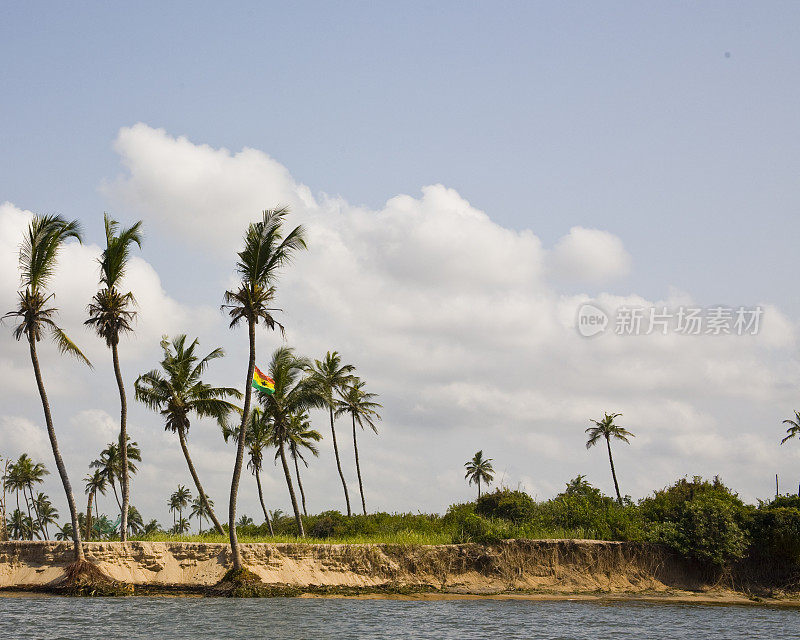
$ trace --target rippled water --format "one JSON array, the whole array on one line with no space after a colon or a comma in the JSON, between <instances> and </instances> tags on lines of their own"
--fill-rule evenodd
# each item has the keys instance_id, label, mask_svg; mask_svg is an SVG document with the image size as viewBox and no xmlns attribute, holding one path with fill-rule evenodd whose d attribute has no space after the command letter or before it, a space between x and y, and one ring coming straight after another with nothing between
<instances>
[{"instance_id":1,"label":"rippled water","mask_svg":"<svg viewBox=\"0 0 800 640\"><path fill-rule=\"evenodd\" d=\"M99 638L242 639L268 638L273 639L369 638L460 639L470 638L603 640L616 638L694 640L710 638L787 640L800 638L800 611L794 609L736 606L712 606L642 603L560 602L493 600L408 601L398 600L310 599L283 598L243 600L207 598L164 598L80 599L36 596L0 597L0 637L12 639Z\"/></svg>"}]
</instances>

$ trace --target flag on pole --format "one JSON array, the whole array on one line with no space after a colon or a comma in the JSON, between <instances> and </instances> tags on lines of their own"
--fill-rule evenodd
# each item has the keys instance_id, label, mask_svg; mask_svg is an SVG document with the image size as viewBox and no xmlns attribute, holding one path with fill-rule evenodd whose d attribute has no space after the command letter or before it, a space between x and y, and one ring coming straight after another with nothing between
<instances>
[{"instance_id":1,"label":"flag on pole","mask_svg":"<svg viewBox=\"0 0 800 640\"><path fill-rule=\"evenodd\" d=\"M253 388L263 393L270 394L270 395L274 393L274 381L271 377L267 376L256 367L255 368L252 383Z\"/></svg>"}]
</instances>

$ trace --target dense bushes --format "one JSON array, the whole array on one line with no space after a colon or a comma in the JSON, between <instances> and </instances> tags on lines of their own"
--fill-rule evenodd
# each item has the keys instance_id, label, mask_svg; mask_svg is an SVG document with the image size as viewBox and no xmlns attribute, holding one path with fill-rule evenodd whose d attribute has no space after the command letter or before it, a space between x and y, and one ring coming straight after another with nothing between
<instances>
[{"instance_id":1,"label":"dense bushes","mask_svg":"<svg viewBox=\"0 0 800 640\"><path fill-rule=\"evenodd\" d=\"M685 556L717 568L732 564L744 557L788 567L787 574L800 573L800 496L782 496L754 507L746 505L718 478L708 481L698 477L682 479L635 504L628 499L621 506L579 476L568 483L565 490L550 500L537 502L524 492L502 488L484 495L478 501L451 505L445 515L379 513L347 517L334 510L303 518L310 540L337 542L393 542L413 544L466 543L495 544L504 539L521 538L581 538L630 541L648 541L666 545ZM277 539L292 540L297 534L294 518L280 514L272 521ZM239 526L243 540L270 540L267 524ZM219 535L210 530L206 535L212 538Z\"/></svg>"}]
</instances>

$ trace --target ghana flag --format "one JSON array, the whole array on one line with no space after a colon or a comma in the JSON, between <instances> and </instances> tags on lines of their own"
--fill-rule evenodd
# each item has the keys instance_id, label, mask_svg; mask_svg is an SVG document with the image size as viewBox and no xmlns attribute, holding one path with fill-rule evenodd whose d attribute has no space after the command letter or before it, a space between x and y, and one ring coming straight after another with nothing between
<instances>
[{"instance_id":1,"label":"ghana flag","mask_svg":"<svg viewBox=\"0 0 800 640\"><path fill-rule=\"evenodd\" d=\"M270 394L270 395L274 393L274 380L260 371L257 366L255 368L252 383L253 388L263 393Z\"/></svg>"}]
</instances>

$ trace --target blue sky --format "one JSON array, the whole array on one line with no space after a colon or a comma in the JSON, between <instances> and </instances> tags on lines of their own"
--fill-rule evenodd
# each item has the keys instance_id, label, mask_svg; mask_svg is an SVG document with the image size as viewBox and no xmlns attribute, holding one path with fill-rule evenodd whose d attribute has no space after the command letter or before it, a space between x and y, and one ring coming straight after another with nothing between
<instances>
[{"instance_id":1,"label":"blue sky","mask_svg":"<svg viewBox=\"0 0 800 640\"><path fill-rule=\"evenodd\" d=\"M318 201L307 213L313 222L327 196L338 197L357 222L358 210L377 212L398 193L412 195L421 212L435 206L420 195L423 185L443 184L492 221L486 232L532 232L548 252L574 227L607 231L625 247L608 259L631 263L607 279L561 280L546 290L556 301L582 295L665 300L680 291L701 305L774 305L786 331L766 357L747 350L711 351L722 369L770 371L775 385L743 407L704 387L654 384L629 400L639 408L669 398L690 423L713 426L721 438L736 415L755 421L766 442L773 442L796 394L797 350L794 335L800 311L796 277L799 267L800 83L800 5L788 2L556 3L511 2L185 3L6 3L0 10L0 200L25 211L58 211L85 221L89 242L100 242L100 214L107 209L123 220L145 219L148 241L142 254L175 304L216 309L233 261L207 257L202 239L188 237L186 220L211 221L191 209L195 194L177 192L176 139L185 135L198 162L220 162L229 177L238 170L210 150L259 149L288 170L292 179L274 178L291 195L303 184ZM328 310L319 294L296 301L297 341L311 346ZM421 400L419 415L397 401L398 421L448 420ZM774 472L760 467L743 480L750 495L763 495ZM209 337L239 355L232 335L219 333L219 318L202 326ZM130 165L158 167L165 179L159 185L131 175ZM662 362L636 347L629 360L657 369ZM621 388L584 391L606 397L606 407L626 397ZM393 507L409 506L387 484L382 497ZM514 483L531 474L521 459L511 465ZM120 130L145 124L120 151ZM374 374L389 385L396 382L376 357ZM727 393L740 399L750 387L731 384ZM797 467L781 448L780 469ZM395 278L405 262L386 267L386 278ZM500 347L487 355L499 362L510 355ZM39 419L15 405L13 418ZM549 377L543 363L525 375ZM479 410L462 419L478 429ZM542 424L524 437L548 437ZM453 294L460 285L442 281L443 292ZM697 467L710 474L717 464L706 460ZM534 487L542 496L556 489L547 484ZM256 160L253 171L276 175ZM112 400L97 409L115 415ZM730 427L744 438L748 425ZM352 233L374 234L351 225Z\"/></svg>"}]
</instances>

